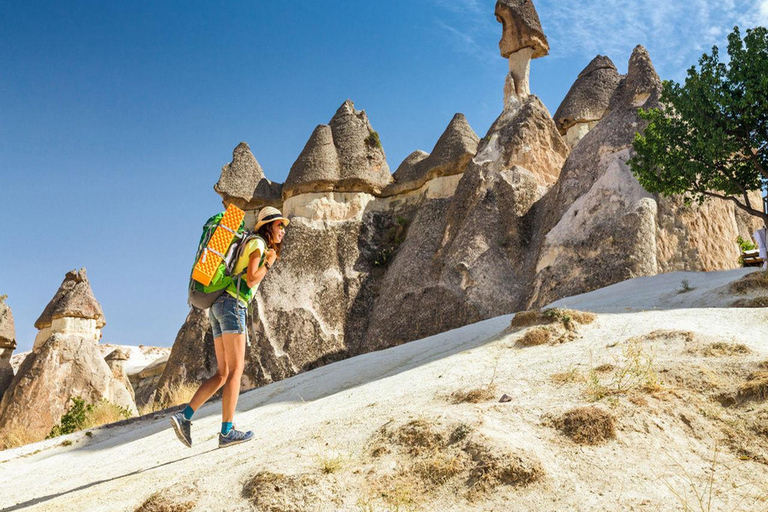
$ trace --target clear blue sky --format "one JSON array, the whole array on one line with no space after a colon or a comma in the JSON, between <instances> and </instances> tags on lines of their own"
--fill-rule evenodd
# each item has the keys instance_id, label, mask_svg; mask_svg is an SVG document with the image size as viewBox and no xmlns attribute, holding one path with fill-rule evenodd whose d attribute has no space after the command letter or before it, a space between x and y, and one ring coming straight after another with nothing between
<instances>
[{"instance_id":1,"label":"clear blue sky","mask_svg":"<svg viewBox=\"0 0 768 512\"><path fill-rule=\"evenodd\" d=\"M292 1L211 2L191 1L24 1L0 3L0 203L3 225L0 247L0 290L13 310L20 352L29 349L36 333L33 324L70 269L85 266L107 321L102 342L170 346L187 313L186 284L202 222L222 205L212 187L239 141L247 141L270 179L282 182L315 126L327 122L347 97L366 112L380 136L392 171L414 149L430 150L455 112L462 112L481 137L500 112L506 64L496 48L502 27L493 19L494 0ZM533 62L531 85L553 114L580 70L598 53L607 54L623 73L633 46L646 45L662 78L683 79L685 70L714 44L723 47L733 24L748 27L768 21L768 0L695 0L683 3L658 0L587 0L565 4L554 0L535 1L551 47L551 56Z\"/></svg>"}]
</instances>

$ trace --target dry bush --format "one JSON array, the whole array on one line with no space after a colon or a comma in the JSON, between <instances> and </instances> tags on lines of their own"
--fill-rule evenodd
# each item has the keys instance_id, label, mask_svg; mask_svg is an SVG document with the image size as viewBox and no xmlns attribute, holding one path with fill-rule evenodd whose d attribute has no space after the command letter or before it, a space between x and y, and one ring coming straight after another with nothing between
<instances>
[{"instance_id":1,"label":"dry bush","mask_svg":"<svg viewBox=\"0 0 768 512\"><path fill-rule=\"evenodd\" d=\"M402 471L395 475L379 475L371 473L366 476L366 481L369 497L358 501L358 507L365 512L377 510L382 510L374 506L374 501L382 500L386 506L385 510L392 511L405 511L413 509L421 498L426 494L427 490L422 480L411 473L406 471Z\"/></svg>"},{"instance_id":2,"label":"dry bush","mask_svg":"<svg viewBox=\"0 0 768 512\"><path fill-rule=\"evenodd\" d=\"M740 294L748 293L752 291L768 290L768 271L757 271L746 275L741 279L730 284L730 292Z\"/></svg>"},{"instance_id":3,"label":"dry bush","mask_svg":"<svg viewBox=\"0 0 768 512\"><path fill-rule=\"evenodd\" d=\"M596 315L592 313L568 309L551 308L546 310L530 310L516 313L511 322L510 328L517 328L543 324L560 323L568 330L574 331L575 327L574 323L585 325L592 323L596 319Z\"/></svg>"},{"instance_id":4,"label":"dry bush","mask_svg":"<svg viewBox=\"0 0 768 512\"><path fill-rule=\"evenodd\" d=\"M596 370L590 370L587 382L586 394L591 400L596 401L606 397L638 390L648 392L659 392L662 388L654 366L654 355L652 351L646 351L642 344L642 339L634 338L628 341L622 352L623 359L617 362L612 372L610 382L604 383Z\"/></svg>"},{"instance_id":5,"label":"dry bush","mask_svg":"<svg viewBox=\"0 0 768 512\"><path fill-rule=\"evenodd\" d=\"M128 410L104 399L103 399L93 405L92 409L87 413L85 423L82 429L94 428L103 425L117 422L131 417L132 413Z\"/></svg>"},{"instance_id":6,"label":"dry bush","mask_svg":"<svg viewBox=\"0 0 768 512\"><path fill-rule=\"evenodd\" d=\"M134 512L187 512L195 507L196 500L170 496L168 493L170 490L163 490L153 494L138 507Z\"/></svg>"},{"instance_id":7,"label":"dry bush","mask_svg":"<svg viewBox=\"0 0 768 512\"><path fill-rule=\"evenodd\" d=\"M613 416L607 412L597 407L580 407L568 411L555 421L555 426L576 443L594 445L615 438L615 422Z\"/></svg>"},{"instance_id":8,"label":"dry bush","mask_svg":"<svg viewBox=\"0 0 768 512\"><path fill-rule=\"evenodd\" d=\"M413 466L413 471L427 483L435 485L441 485L445 483L454 476L456 476L466 469L467 461L463 451L453 450L444 452L436 450L431 454L424 458L415 462Z\"/></svg>"},{"instance_id":9,"label":"dry bush","mask_svg":"<svg viewBox=\"0 0 768 512\"><path fill-rule=\"evenodd\" d=\"M391 441L403 447L412 455L418 455L426 451L431 451L443 447L445 444L444 436L439 432L434 424L422 419L418 419L409 422L389 433L389 437Z\"/></svg>"},{"instance_id":10,"label":"dry bush","mask_svg":"<svg viewBox=\"0 0 768 512\"><path fill-rule=\"evenodd\" d=\"M478 403L488 401L494 399L496 394L496 385L490 385L465 391L461 390L453 392L450 396L450 399L453 404L470 403Z\"/></svg>"},{"instance_id":11,"label":"dry bush","mask_svg":"<svg viewBox=\"0 0 768 512\"><path fill-rule=\"evenodd\" d=\"M599 373L609 373L617 368L616 367L615 365L609 363L605 363L598 366L594 368L594 372L595 371Z\"/></svg>"},{"instance_id":12,"label":"dry bush","mask_svg":"<svg viewBox=\"0 0 768 512\"><path fill-rule=\"evenodd\" d=\"M10 427L0 432L0 450L4 450L14 448L43 440L46 436L37 436L31 435L28 429L21 427Z\"/></svg>"},{"instance_id":13,"label":"dry bush","mask_svg":"<svg viewBox=\"0 0 768 512\"><path fill-rule=\"evenodd\" d=\"M540 479L544 474L543 467L537 459L527 453L522 451L514 453L499 450L486 444L478 442L472 442L467 445L466 450L475 464L470 473L468 482L470 486L468 496L471 500L481 493L492 492L494 488L500 485L524 486Z\"/></svg>"},{"instance_id":14,"label":"dry bush","mask_svg":"<svg viewBox=\"0 0 768 512\"><path fill-rule=\"evenodd\" d=\"M648 334L637 338L637 341L666 341L664 342L673 341L679 339L686 343L690 343L694 341L696 334L690 331L666 330L655 330Z\"/></svg>"},{"instance_id":15,"label":"dry bush","mask_svg":"<svg viewBox=\"0 0 768 512\"><path fill-rule=\"evenodd\" d=\"M317 505L319 501L324 501L317 479L307 474L287 475L265 471L261 471L249 479L244 485L242 495L256 506L259 511L270 512L302 512L306 510L310 510Z\"/></svg>"},{"instance_id":16,"label":"dry bush","mask_svg":"<svg viewBox=\"0 0 768 512\"><path fill-rule=\"evenodd\" d=\"M764 308L768 307L768 296L759 296L754 298L746 299L740 299L735 301L731 303L730 307L739 308Z\"/></svg>"},{"instance_id":17,"label":"dry bush","mask_svg":"<svg viewBox=\"0 0 768 512\"><path fill-rule=\"evenodd\" d=\"M733 355L745 355L751 353L751 351L746 345L738 343L720 342L715 342L709 344L702 349L701 352L704 356L715 357Z\"/></svg>"},{"instance_id":18,"label":"dry bush","mask_svg":"<svg viewBox=\"0 0 768 512\"><path fill-rule=\"evenodd\" d=\"M749 376L748 381L741 385L738 390L738 396L743 399L752 399L763 400L768 399L768 371L760 371Z\"/></svg>"},{"instance_id":19,"label":"dry bush","mask_svg":"<svg viewBox=\"0 0 768 512\"><path fill-rule=\"evenodd\" d=\"M544 344L550 341L552 334L551 329L544 327L537 327L529 330L515 343L518 345L524 347L530 347Z\"/></svg>"}]
</instances>

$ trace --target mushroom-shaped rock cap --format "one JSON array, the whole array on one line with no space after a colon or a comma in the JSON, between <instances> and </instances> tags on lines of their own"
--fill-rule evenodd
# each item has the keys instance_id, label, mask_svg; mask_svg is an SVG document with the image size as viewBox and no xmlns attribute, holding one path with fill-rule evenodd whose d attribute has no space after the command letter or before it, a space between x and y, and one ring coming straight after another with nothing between
<instances>
[{"instance_id":1,"label":"mushroom-shaped rock cap","mask_svg":"<svg viewBox=\"0 0 768 512\"><path fill-rule=\"evenodd\" d=\"M498 0L495 7L495 14L498 21L502 23L503 27L502 37L499 44L502 57L508 58L514 53L524 48L533 48L532 58L537 58L545 56L549 53L549 47L546 37L543 32L539 18L532 0Z\"/></svg>"},{"instance_id":2,"label":"mushroom-shaped rock cap","mask_svg":"<svg viewBox=\"0 0 768 512\"><path fill-rule=\"evenodd\" d=\"M403 161L393 175L395 181L385 189L383 195L387 196L397 194L405 191L418 189L429 180L437 177L448 176L462 173L469 160L476 154L479 138L471 127L462 113L456 113L435 145L431 154L420 151L413 152Z\"/></svg>"},{"instance_id":3,"label":"mushroom-shaped rock cap","mask_svg":"<svg viewBox=\"0 0 768 512\"><path fill-rule=\"evenodd\" d=\"M10 307L5 303L6 295L2 295L0 298L0 349L15 349L16 345L14 321Z\"/></svg>"},{"instance_id":4,"label":"mushroom-shaped rock cap","mask_svg":"<svg viewBox=\"0 0 768 512\"><path fill-rule=\"evenodd\" d=\"M281 185L270 181L265 176L261 167L251 151L247 143L241 142L233 151L232 162L223 166L219 181L214 186L214 190L221 195L225 203L234 205L247 210L257 209L266 206L280 206L281 200Z\"/></svg>"},{"instance_id":5,"label":"mushroom-shaped rock cap","mask_svg":"<svg viewBox=\"0 0 768 512\"><path fill-rule=\"evenodd\" d=\"M42 329L51 326L53 320L58 318L69 317L88 319L95 319L99 328L105 326L105 320L102 309L93 294L84 267L79 270L72 270L67 273L60 287L41 315L34 324L37 329Z\"/></svg>"},{"instance_id":6,"label":"mushroom-shaped rock cap","mask_svg":"<svg viewBox=\"0 0 768 512\"><path fill-rule=\"evenodd\" d=\"M327 125L319 125L313 132L303 150L293 165L283 187L283 198L287 199L297 194L329 191L378 193L393 180L378 135L372 128L364 111L355 111L353 101L347 100L341 106Z\"/></svg>"},{"instance_id":7,"label":"mushroom-shaped rock cap","mask_svg":"<svg viewBox=\"0 0 768 512\"><path fill-rule=\"evenodd\" d=\"M105 356L105 361L124 361L130 358L129 352L121 347L118 347Z\"/></svg>"},{"instance_id":8,"label":"mushroom-shaped rock cap","mask_svg":"<svg viewBox=\"0 0 768 512\"><path fill-rule=\"evenodd\" d=\"M608 106L610 100L621 78L615 66L608 57L597 55L579 75L556 112L554 118L556 124L561 134L565 134L569 128L578 123L598 121L602 118Z\"/></svg>"}]
</instances>

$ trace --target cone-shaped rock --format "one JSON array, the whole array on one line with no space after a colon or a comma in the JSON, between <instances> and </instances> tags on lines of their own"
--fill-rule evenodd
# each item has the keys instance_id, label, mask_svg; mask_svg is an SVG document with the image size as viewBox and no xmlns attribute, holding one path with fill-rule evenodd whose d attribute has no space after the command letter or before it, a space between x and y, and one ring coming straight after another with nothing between
<instances>
[{"instance_id":1,"label":"cone-shaped rock","mask_svg":"<svg viewBox=\"0 0 768 512\"><path fill-rule=\"evenodd\" d=\"M477 150L479 138L469 124L463 114L457 112L435 145L431 154L427 154L421 151L417 151L408 156L393 174L394 182L384 190L383 195L387 196L418 189L428 181L437 177L450 176L462 173Z\"/></svg>"},{"instance_id":2,"label":"cone-shaped rock","mask_svg":"<svg viewBox=\"0 0 768 512\"><path fill-rule=\"evenodd\" d=\"M124 362L130 359L130 357L127 351L119 347L118 347L105 356L104 358L115 379L122 382L130 394L135 403L135 396L134 391L124 367Z\"/></svg>"},{"instance_id":3,"label":"cone-shaped rock","mask_svg":"<svg viewBox=\"0 0 768 512\"><path fill-rule=\"evenodd\" d=\"M84 268L73 270L68 272L58 290L35 323L35 327L40 330L35 340L33 349L36 349L54 333L71 334L86 337L98 341L101 336L101 329L105 324L105 319L100 305L94 296Z\"/></svg>"},{"instance_id":4,"label":"cone-shaped rock","mask_svg":"<svg viewBox=\"0 0 768 512\"><path fill-rule=\"evenodd\" d=\"M17 345L15 337L15 330L13 316L10 307L5 303L6 295L0 296L0 398L9 385L13 377L13 369L10 363L10 359L13 352Z\"/></svg>"},{"instance_id":5,"label":"cone-shaped rock","mask_svg":"<svg viewBox=\"0 0 768 512\"><path fill-rule=\"evenodd\" d=\"M554 119L559 131L563 135L572 132L566 140L572 145L577 141L602 118L608 107L609 102L621 78L611 60L607 57L598 55L579 75L555 114Z\"/></svg>"},{"instance_id":6,"label":"cone-shaped rock","mask_svg":"<svg viewBox=\"0 0 768 512\"><path fill-rule=\"evenodd\" d=\"M298 158L293 165L283 187L283 200L302 193L337 191L342 192L366 192L378 195L390 183L392 179L378 135L372 128L364 111L356 111L351 101L347 99L337 111L328 125L321 125L316 128Z\"/></svg>"},{"instance_id":7,"label":"cone-shaped rock","mask_svg":"<svg viewBox=\"0 0 768 512\"><path fill-rule=\"evenodd\" d=\"M264 206L272 206L279 207L281 203L281 184L272 182L266 178L260 165L252 153L247 143L241 142L233 151L232 162L223 167L219 181L214 187L215 191L220 194L226 204L233 204L244 210L251 210L258 209Z\"/></svg>"},{"instance_id":8,"label":"cone-shaped rock","mask_svg":"<svg viewBox=\"0 0 768 512\"><path fill-rule=\"evenodd\" d=\"M543 32L539 18L532 0L498 0L495 7L495 13L497 20L503 24L503 31L499 46L502 56L508 58L514 53L524 48L532 48L533 52L531 58L535 59L547 55L549 51L549 47L546 37Z\"/></svg>"}]
</instances>

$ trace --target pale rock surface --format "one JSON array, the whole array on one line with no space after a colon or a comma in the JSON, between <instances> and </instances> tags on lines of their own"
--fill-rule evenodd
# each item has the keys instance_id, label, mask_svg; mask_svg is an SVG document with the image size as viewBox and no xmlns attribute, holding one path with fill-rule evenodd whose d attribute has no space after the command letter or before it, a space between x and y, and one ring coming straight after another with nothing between
<instances>
[{"instance_id":1,"label":"pale rock surface","mask_svg":"<svg viewBox=\"0 0 768 512\"><path fill-rule=\"evenodd\" d=\"M130 354L126 351L119 347L118 347L105 356L105 360L112 373L113 377L122 383L129 392L135 404L135 393L124 366L125 362L130 359Z\"/></svg>"},{"instance_id":2,"label":"pale rock surface","mask_svg":"<svg viewBox=\"0 0 768 512\"><path fill-rule=\"evenodd\" d=\"M0 402L0 430L26 429L30 436L44 438L60 420L63 414L70 408L70 397L81 397L89 404L105 399L136 414L137 410L130 391L122 381L114 377L112 371L103 358L95 341L72 335L55 333L44 343L25 358L11 384Z\"/></svg>"},{"instance_id":3,"label":"pale rock surface","mask_svg":"<svg viewBox=\"0 0 768 512\"><path fill-rule=\"evenodd\" d=\"M268 496L284 510L359 511L362 503L372 510L394 509L390 496L407 496L413 509L442 511L513 510L675 510L697 502L693 492L705 492L710 510L762 510L768 490L764 475L768 442L763 434L767 402L756 399L725 408L714 398L743 384L768 356L768 337L763 329L765 310L723 308L726 299L697 307L692 302L723 288L746 273L742 270L713 273L679 273L640 278L567 300L568 307L602 312L592 324L579 326L572 341L521 348L518 343L527 330L509 330L511 315L505 315L391 349L375 352L320 368L241 395L235 421L257 433L254 443L224 450L215 449L220 422L220 403L207 403L195 414L193 448L182 447L168 426L168 411L136 421L0 452L1 507L46 511L73 510L105 511L138 509L153 493L172 499L181 488L183 500L192 499L196 510L219 510L224 502L230 510L251 510L260 506L248 500L245 484L260 472L313 481L317 498L308 503L296 502L288 489L276 484ZM374 455L372 445L385 429L393 431L417 419L446 438L461 426L467 438L428 451L429 461L456 463L445 484L436 484L407 469L422 467L392 439L385 439L383 454ZM485 493L468 494L475 461L463 454L464 441L473 448L487 448L513 459L529 452L541 466L541 479L528 485L494 485ZM605 387L631 362L628 350L641 339L642 357L653 354L652 366L661 382L661 391L647 391L638 386L593 403L586 378L594 373ZM578 445L554 426L553 420L572 408L595 406L614 416L616 437L597 445ZM489 381L494 383L488 398L478 403L454 403L452 393L488 389ZM717 357L700 354L714 343L743 347L749 352ZM696 291L677 294L681 277L690 280ZM338 471L323 471L329 461L343 461ZM508 403L498 403L502 393L512 398ZM222 485L221 472L228 474L228 485ZM665 310L652 310L661 302Z\"/></svg>"},{"instance_id":4,"label":"pale rock surface","mask_svg":"<svg viewBox=\"0 0 768 512\"><path fill-rule=\"evenodd\" d=\"M0 396L1 398L14 376L14 370L11 363L11 359L13 352L17 345L15 337L15 329L13 317L11 309L4 301L8 297L4 295L0 297Z\"/></svg>"},{"instance_id":5,"label":"pale rock surface","mask_svg":"<svg viewBox=\"0 0 768 512\"><path fill-rule=\"evenodd\" d=\"M56 293L35 323L35 327L40 331L36 337L33 347L33 351L42 346L53 334L57 333L82 337L98 342L101 337L101 330L105 324L104 314L92 291L85 269L68 271L63 281Z\"/></svg>"},{"instance_id":6,"label":"pale rock surface","mask_svg":"<svg viewBox=\"0 0 768 512\"><path fill-rule=\"evenodd\" d=\"M282 190L283 200L299 194L333 191L348 192L363 192L378 195L392 180L384 152L364 111L355 110L353 102L347 99L341 106L327 125L319 125L315 130L291 169Z\"/></svg>"},{"instance_id":7,"label":"pale rock surface","mask_svg":"<svg viewBox=\"0 0 768 512\"><path fill-rule=\"evenodd\" d=\"M579 75L555 113L554 118L556 124L562 136L566 136L566 141L571 148L579 140L602 119L611 98L621 78L614 64L607 56L597 55Z\"/></svg>"},{"instance_id":8,"label":"pale rock surface","mask_svg":"<svg viewBox=\"0 0 768 512\"><path fill-rule=\"evenodd\" d=\"M282 184L274 183L267 179L260 165L252 153L246 142L241 142L233 151L232 162L223 167L220 178L214 188L222 197L225 204L232 204L244 210L254 210L266 206L281 207Z\"/></svg>"}]
</instances>

